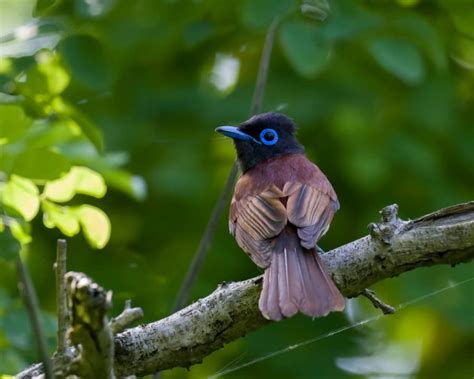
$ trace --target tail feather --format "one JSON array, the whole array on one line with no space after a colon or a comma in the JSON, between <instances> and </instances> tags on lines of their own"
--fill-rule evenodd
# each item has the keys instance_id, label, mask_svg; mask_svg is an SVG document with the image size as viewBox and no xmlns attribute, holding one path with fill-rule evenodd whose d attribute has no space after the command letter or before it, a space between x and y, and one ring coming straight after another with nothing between
<instances>
[{"instance_id":1,"label":"tail feather","mask_svg":"<svg viewBox=\"0 0 474 379\"><path fill-rule=\"evenodd\" d=\"M283 317L279 306L275 306L279 303L279 292L278 269L278 264L269 267L265 272L264 282L269 284L264 286L260 297L259 306L262 311L263 315L268 319L275 320L281 320Z\"/></svg>"},{"instance_id":2,"label":"tail feather","mask_svg":"<svg viewBox=\"0 0 474 379\"><path fill-rule=\"evenodd\" d=\"M295 260L290 257L294 254L294 250L289 252L285 247L283 253L278 256L279 261L278 266L279 296L279 304L283 317L290 317L298 312L301 287L301 283L295 275L297 273L297 269L295 266Z\"/></svg>"},{"instance_id":3,"label":"tail feather","mask_svg":"<svg viewBox=\"0 0 474 379\"><path fill-rule=\"evenodd\" d=\"M299 311L311 317L322 317L333 311L340 311L344 310L345 300L327 273L318 255L314 249L308 250L301 247L296 231L287 228L276 240L272 254L271 265L265 271L262 291L259 302L259 306L264 317L275 321L290 317Z\"/></svg>"}]
</instances>

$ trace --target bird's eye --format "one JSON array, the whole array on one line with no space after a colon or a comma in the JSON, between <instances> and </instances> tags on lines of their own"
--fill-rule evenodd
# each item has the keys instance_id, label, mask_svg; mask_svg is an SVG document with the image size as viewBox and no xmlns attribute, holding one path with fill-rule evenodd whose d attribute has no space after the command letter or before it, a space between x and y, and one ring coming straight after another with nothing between
<instances>
[{"instance_id":1,"label":"bird's eye","mask_svg":"<svg viewBox=\"0 0 474 379\"><path fill-rule=\"evenodd\" d=\"M262 143L269 146L274 145L277 143L278 139L278 133L273 129L268 128L263 130L262 130L260 134L260 139Z\"/></svg>"}]
</instances>

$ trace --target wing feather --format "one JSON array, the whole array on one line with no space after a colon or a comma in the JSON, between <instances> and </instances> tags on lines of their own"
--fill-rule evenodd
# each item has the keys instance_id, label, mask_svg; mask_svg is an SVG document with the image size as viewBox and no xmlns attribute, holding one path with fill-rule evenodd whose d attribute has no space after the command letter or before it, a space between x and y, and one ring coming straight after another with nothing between
<instances>
[{"instance_id":1,"label":"wing feather","mask_svg":"<svg viewBox=\"0 0 474 379\"><path fill-rule=\"evenodd\" d=\"M313 164L302 156L283 157L258 166L252 171L246 173L239 179L231 205L229 221L229 231L236 239L239 245L259 267L265 268L270 265L274 239L285 227L289 223L296 226L301 245L305 248L311 249L328 229L334 215L339 207L336 195L330 183L321 171Z\"/></svg>"},{"instance_id":2,"label":"wing feather","mask_svg":"<svg viewBox=\"0 0 474 379\"><path fill-rule=\"evenodd\" d=\"M287 209L288 221L298 228L298 236L300 237L302 246L309 249L314 247L323 234L326 232L333 217L336 209L334 202L328 194L309 184L300 184L299 188L288 196Z\"/></svg>"},{"instance_id":3,"label":"wing feather","mask_svg":"<svg viewBox=\"0 0 474 379\"><path fill-rule=\"evenodd\" d=\"M251 258L259 267L266 268L270 263L271 258L272 238L281 233L287 222L286 208L280 200L282 193L277 187L270 188L255 196L240 200L240 204L234 204L234 219L231 217L233 212L231 207L230 231L235 237L239 245Z\"/></svg>"}]
</instances>

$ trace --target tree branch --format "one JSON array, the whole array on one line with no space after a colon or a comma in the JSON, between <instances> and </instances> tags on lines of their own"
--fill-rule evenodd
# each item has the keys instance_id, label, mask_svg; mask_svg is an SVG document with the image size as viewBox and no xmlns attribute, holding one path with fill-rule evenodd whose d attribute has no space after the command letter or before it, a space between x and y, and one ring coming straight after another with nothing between
<instances>
[{"instance_id":1,"label":"tree branch","mask_svg":"<svg viewBox=\"0 0 474 379\"><path fill-rule=\"evenodd\" d=\"M322 259L342 293L348 297L357 296L366 288L375 283L413 269L438 264L454 265L474 259L474 201L444 209L409 222L398 219L396 205L382 209L382 222L369 225L371 234L321 255ZM205 357L230 342L268 323L261 315L258 309L258 299L261 289L261 276L246 281L221 284L211 295L162 320L126 330L115 337L115 369L118 376L135 374L140 376L175 367L187 367L200 362ZM31 378L38 374L38 364L20 374L18 378Z\"/></svg>"}]
</instances>

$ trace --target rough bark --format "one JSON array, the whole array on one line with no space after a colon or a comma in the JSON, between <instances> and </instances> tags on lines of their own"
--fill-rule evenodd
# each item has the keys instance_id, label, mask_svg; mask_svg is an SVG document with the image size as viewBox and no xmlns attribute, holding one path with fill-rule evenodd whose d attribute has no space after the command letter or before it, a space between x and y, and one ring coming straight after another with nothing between
<instances>
[{"instance_id":1,"label":"rough bark","mask_svg":"<svg viewBox=\"0 0 474 379\"><path fill-rule=\"evenodd\" d=\"M104 289L83 273L69 272L65 277L67 285L68 301L71 307L71 326L68 331L68 340L73 347L79 347L78 355L71 367L71 372L67 374L74 374L82 378L95 378L114 379L113 365L114 359L114 347L112 331L107 318L107 312L111 306L111 292Z\"/></svg>"},{"instance_id":2,"label":"rough bark","mask_svg":"<svg viewBox=\"0 0 474 379\"><path fill-rule=\"evenodd\" d=\"M366 288L377 282L416 268L440 264L454 265L474 259L474 201L441 210L412 221L403 221L398 218L396 204L381 210L382 222L369 225L369 235L323 254L322 258L337 285L346 297L358 296ZM186 367L201 362L203 358L230 342L268 323L260 314L257 303L261 288L261 276L246 281L222 284L209 296L162 320L126 330L115 336L115 368L117 376L142 375L179 366ZM38 364L20 374L19 378L30 378L38 374Z\"/></svg>"}]
</instances>

